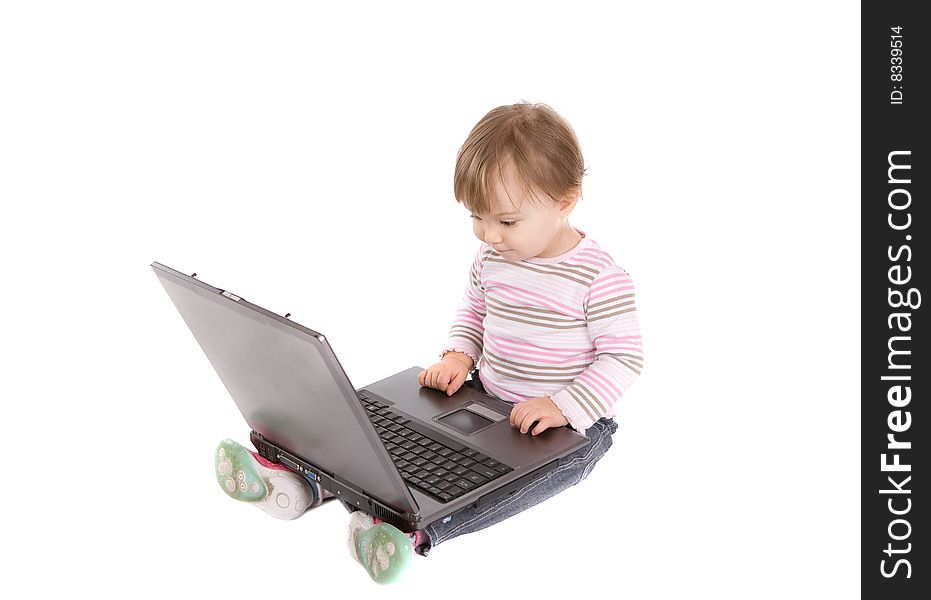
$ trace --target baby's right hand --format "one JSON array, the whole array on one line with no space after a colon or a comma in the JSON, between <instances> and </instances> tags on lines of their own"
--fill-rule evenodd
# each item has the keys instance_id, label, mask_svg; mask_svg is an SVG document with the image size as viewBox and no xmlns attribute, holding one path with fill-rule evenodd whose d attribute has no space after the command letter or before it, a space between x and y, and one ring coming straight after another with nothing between
<instances>
[{"instance_id":1,"label":"baby's right hand","mask_svg":"<svg viewBox=\"0 0 931 600\"><path fill-rule=\"evenodd\" d=\"M447 352L441 361L423 371L419 375L419 385L433 388L442 391L446 391L448 396L454 394L463 384L471 370L473 362L471 358L461 352Z\"/></svg>"}]
</instances>

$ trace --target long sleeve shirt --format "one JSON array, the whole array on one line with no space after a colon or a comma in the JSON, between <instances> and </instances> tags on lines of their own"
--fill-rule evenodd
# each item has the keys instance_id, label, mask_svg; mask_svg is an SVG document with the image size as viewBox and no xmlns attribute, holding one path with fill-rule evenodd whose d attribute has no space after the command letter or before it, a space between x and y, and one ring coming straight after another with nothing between
<instances>
[{"instance_id":1,"label":"long sleeve shirt","mask_svg":"<svg viewBox=\"0 0 931 600\"><path fill-rule=\"evenodd\" d=\"M596 242L577 229L583 237L576 247L557 257L508 261L487 244L482 243L472 264L462 306L457 310L441 357L451 350L468 354L480 368L479 376L488 393L513 403L549 395L573 428L582 433L601 417L614 417L616 404L640 374L644 362L632 280Z\"/></svg>"}]
</instances>

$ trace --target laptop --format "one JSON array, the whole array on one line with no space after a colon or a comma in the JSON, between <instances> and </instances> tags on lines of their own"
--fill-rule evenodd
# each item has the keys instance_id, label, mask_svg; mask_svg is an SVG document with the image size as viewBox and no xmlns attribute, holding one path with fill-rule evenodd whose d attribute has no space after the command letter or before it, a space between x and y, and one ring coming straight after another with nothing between
<instances>
[{"instance_id":1,"label":"laptop","mask_svg":"<svg viewBox=\"0 0 931 600\"><path fill-rule=\"evenodd\" d=\"M478 507L514 492L557 466L559 459L589 444L589 439L568 427L551 428L534 437L510 426L509 417L513 405L465 385L452 395L418 384L421 367L415 366L357 390L351 383L324 335L247 301L239 295L213 286L154 261L151 267L237 405L251 430L250 439L260 455L314 482L348 504L407 531L414 531L468 506Z\"/></svg>"}]
</instances>

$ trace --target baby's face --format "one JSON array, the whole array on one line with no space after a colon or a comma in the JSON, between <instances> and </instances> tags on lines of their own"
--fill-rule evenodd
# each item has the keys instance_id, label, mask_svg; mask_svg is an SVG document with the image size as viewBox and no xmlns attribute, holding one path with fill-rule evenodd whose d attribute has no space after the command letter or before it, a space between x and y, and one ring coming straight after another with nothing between
<instances>
[{"instance_id":1,"label":"baby's face","mask_svg":"<svg viewBox=\"0 0 931 600\"><path fill-rule=\"evenodd\" d=\"M546 206L541 206L526 195L510 167L504 167L502 175L503 183L495 176L492 194L492 210L487 214L472 214L473 230L478 239L494 247L503 258L512 261L517 261L538 256L545 253L558 235L563 215L560 213L558 203L547 197L540 198Z\"/></svg>"}]
</instances>

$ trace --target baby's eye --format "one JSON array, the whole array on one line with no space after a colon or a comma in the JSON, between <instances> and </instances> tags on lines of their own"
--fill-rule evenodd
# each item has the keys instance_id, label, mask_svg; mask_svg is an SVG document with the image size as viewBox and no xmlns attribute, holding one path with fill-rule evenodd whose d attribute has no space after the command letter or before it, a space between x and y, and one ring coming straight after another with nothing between
<instances>
[{"instance_id":1,"label":"baby's eye","mask_svg":"<svg viewBox=\"0 0 931 600\"><path fill-rule=\"evenodd\" d=\"M502 225L508 228L513 227L515 226L517 222L515 221L499 221ZM481 221L481 218L475 215L470 215L470 219L477 221Z\"/></svg>"}]
</instances>

